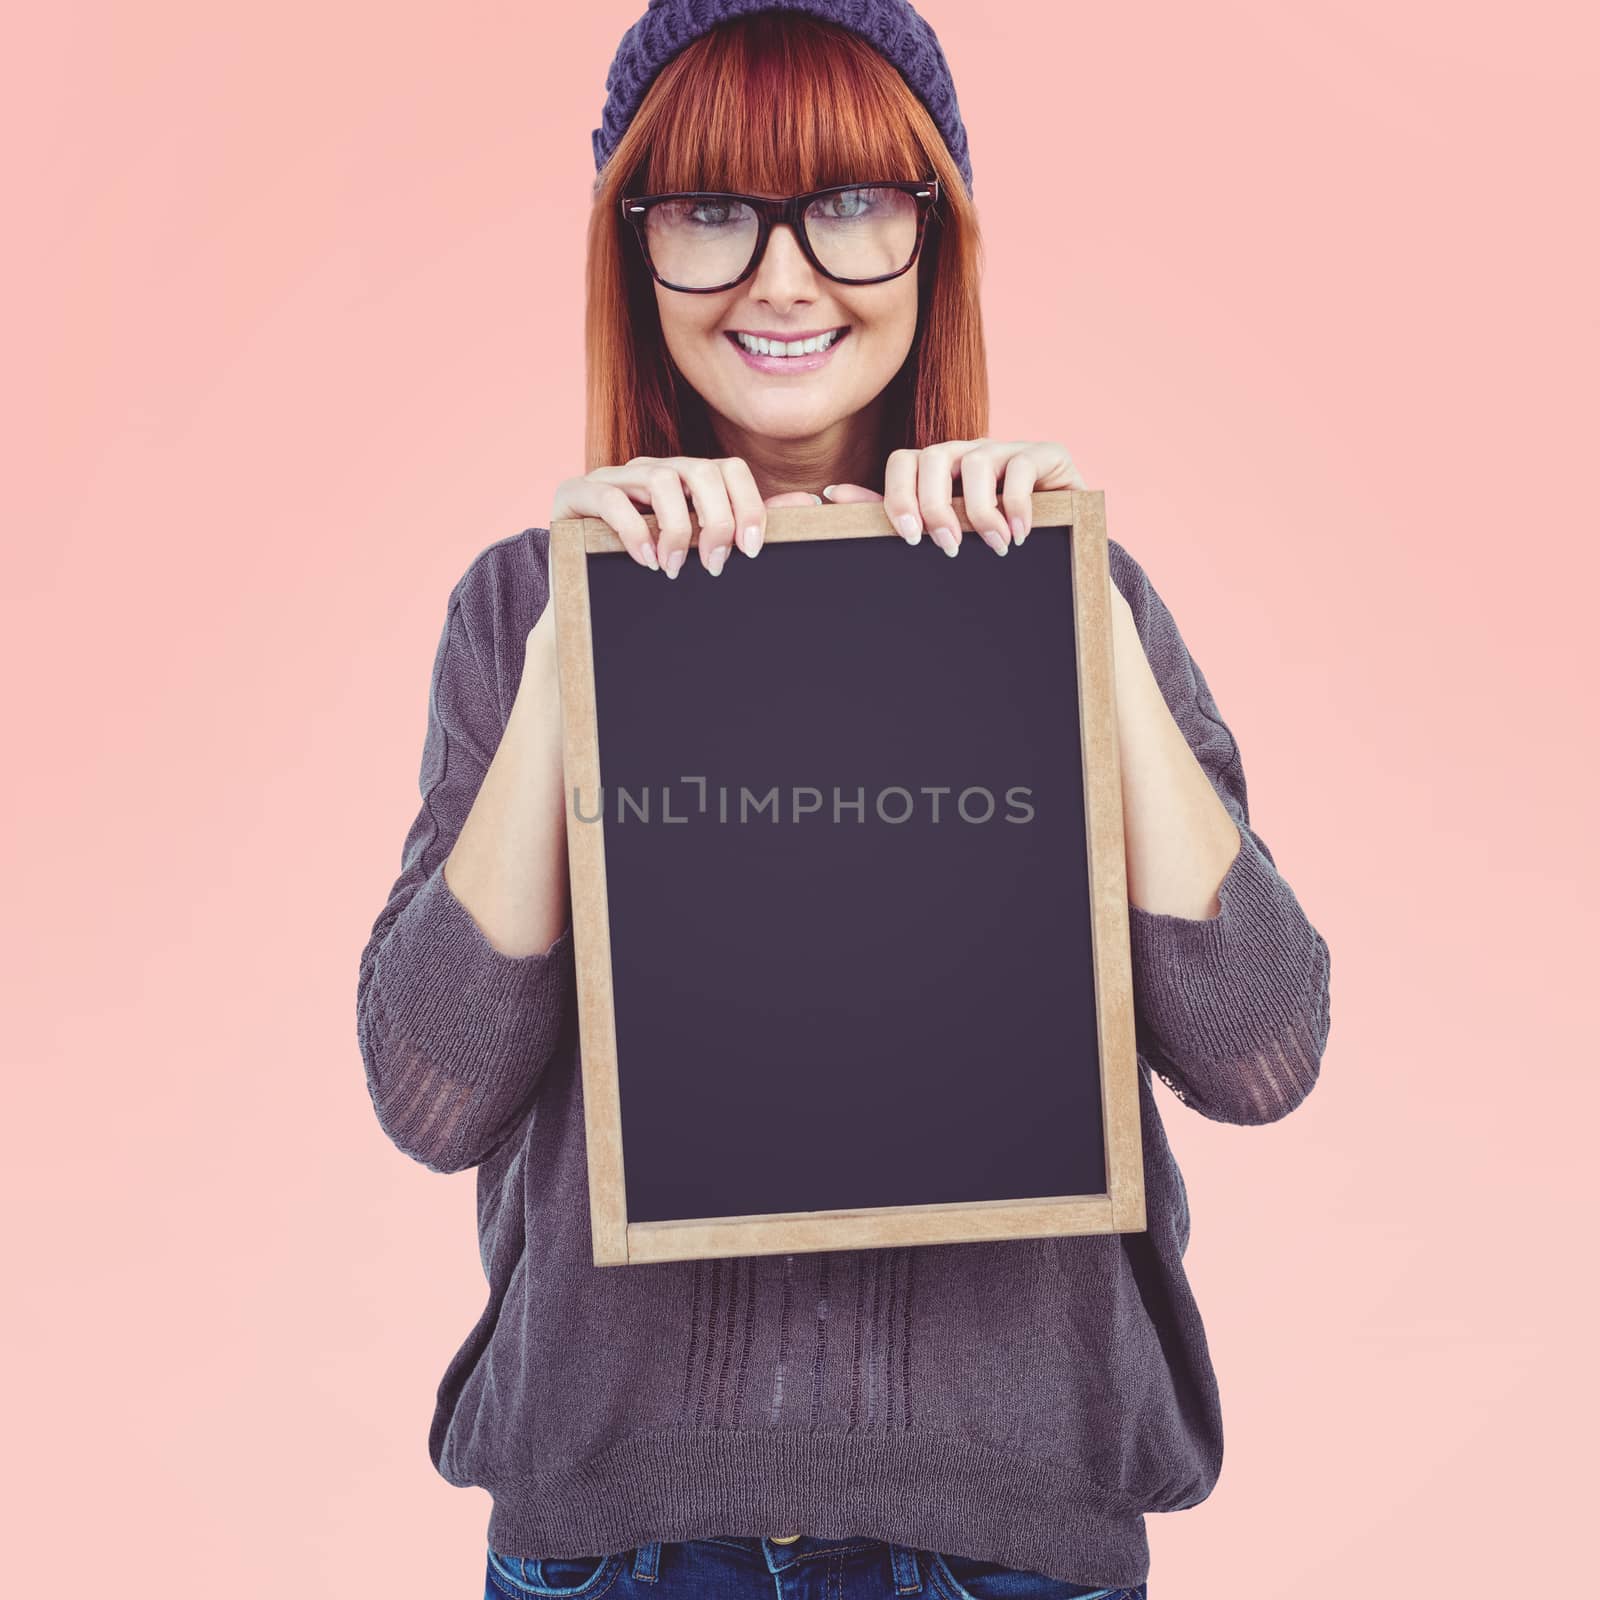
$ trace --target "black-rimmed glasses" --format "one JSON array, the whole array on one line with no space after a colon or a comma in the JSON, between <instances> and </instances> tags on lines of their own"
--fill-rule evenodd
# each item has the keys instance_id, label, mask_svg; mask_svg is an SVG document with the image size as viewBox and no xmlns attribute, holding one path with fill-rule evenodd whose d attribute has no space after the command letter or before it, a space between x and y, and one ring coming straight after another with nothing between
<instances>
[{"instance_id":1,"label":"black-rimmed glasses","mask_svg":"<svg viewBox=\"0 0 1600 1600\"><path fill-rule=\"evenodd\" d=\"M928 212L940 194L937 178L918 181L879 181L838 185L783 199L724 192L683 192L621 198L622 213L637 232L645 262L655 280L667 288L690 293L713 293L734 287L756 271L774 225L789 224L807 259L825 277L844 284L865 285L893 279L911 268L921 248Z\"/></svg>"}]
</instances>

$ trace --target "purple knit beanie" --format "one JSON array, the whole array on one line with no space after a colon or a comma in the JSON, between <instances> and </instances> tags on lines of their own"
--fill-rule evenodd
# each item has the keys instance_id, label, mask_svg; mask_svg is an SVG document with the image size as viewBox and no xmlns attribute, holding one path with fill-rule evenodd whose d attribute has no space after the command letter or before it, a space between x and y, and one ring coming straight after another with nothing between
<instances>
[{"instance_id":1,"label":"purple knit beanie","mask_svg":"<svg viewBox=\"0 0 1600 1600\"><path fill-rule=\"evenodd\" d=\"M967 138L949 69L934 31L906 0L649 0L648 9L622 38L606 79L607 98L600 125L591 136L597 173L604 167L661 68L686 46L722 22L756 11L801 11L832 22L861 36L894 66L928 109L971 193L972 178Z\"/></svg>"}]
</instances>

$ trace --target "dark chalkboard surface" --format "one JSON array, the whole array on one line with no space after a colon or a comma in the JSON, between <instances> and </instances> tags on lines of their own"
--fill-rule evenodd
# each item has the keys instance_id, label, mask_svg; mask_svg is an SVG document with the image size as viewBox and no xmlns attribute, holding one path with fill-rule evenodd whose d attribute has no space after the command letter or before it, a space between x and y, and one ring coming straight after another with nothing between
<instances>
[{"instance_id":1,"label":"dark chalkboard surface","mask_svg":"<svg viewBox=\"0 0 1600 1600\"><path fill-rule=\"evenodd\" d=\"M911 548L891 532L879 505L770 510L765 547L753 562L735 553L716 579L691 558L674 581L638 566L603 522L586 518L552 528L585 1103L596 1263L1143 1227L1103 517L1098 493L1037 494L1033 535L1001 559L973 539L953 561L928 539Z\"/></svg>"}]
</instances>

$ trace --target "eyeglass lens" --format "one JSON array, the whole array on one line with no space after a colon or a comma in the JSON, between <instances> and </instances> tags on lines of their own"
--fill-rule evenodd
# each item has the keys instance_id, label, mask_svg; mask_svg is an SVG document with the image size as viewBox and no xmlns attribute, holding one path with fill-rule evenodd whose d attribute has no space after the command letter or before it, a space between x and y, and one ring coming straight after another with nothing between
<instances>
[{"instance_id":1,"label":"eyeglass lens","mask_svg":"<svg viewBox=\"0 0 1600 1600\"><path fill-rule=\"evenodd\" d=\"M861 187L820 196L809 204L802 219L807 239L826 272L844 279L868 279L899 271L909 264L917 239L917 202L909 192L893 188ZM751 261L759 234L757 213L744 202L714 197L693 197L655 202L648 209L646 223L649 253L658 275L667 282L685 288L714 288L739 278Z\"/></svg>"}]
</instances>

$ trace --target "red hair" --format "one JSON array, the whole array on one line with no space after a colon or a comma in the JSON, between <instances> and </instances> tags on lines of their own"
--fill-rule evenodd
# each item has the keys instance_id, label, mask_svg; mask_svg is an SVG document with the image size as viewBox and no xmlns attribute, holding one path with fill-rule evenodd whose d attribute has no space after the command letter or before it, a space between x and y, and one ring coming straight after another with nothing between
<instances>
[{"instance_id":1,"label":"red hair","mask_svg":"<svg viewBox=\"0 0 1600 1600\"><path fill-rule=\"evenodd\" d=\"M692 42L663 68L595 184L588 238L586 329L587 411L586 470L621 464L637 455L714 457L718 452L703 402L677 371L663 341L652 280L619 208L622 195L712 188L783 195L873 178L918 180L933 175L942 183L918 259L918 328L906 362L891 382L875 489L882 489L882 461L892 449L986 435L989 391L978 292L981 245L974 204L933 120L893 66L857 34L804 13L758 13L728 21Z\"/></svg>"}]
</instances>

